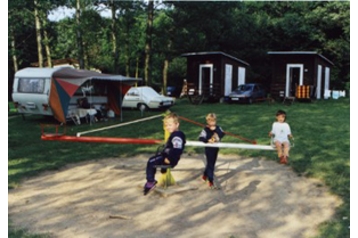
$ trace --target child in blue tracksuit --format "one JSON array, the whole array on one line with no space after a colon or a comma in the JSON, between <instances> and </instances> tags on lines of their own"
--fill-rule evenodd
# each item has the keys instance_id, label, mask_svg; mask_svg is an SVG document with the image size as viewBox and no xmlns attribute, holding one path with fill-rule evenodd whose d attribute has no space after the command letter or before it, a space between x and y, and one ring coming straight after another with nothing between
<instances>
[{"instance_id":1,"label":"child in blue tracksuit","mask_svg":"<svg viewBox=\"0 0 358 238\"><path fill-rule=\"evenodd\" d=\"M174 113L169 113L164 119L164 124L165 128L170 134L170 135L162 151L156 155L149 158L146 169L146 177L147 181L144 186L144 195L147 195L151 190L155 188L157 182L155 179L156 170L155 165L170 165L171 168L173 168L179 163L180 157L184 150L186 141L185 134L179 130L179 119L178 115Z\"/></svg>"},{"instance_id":2,"label":"child in blue tracksuit","mask_svg":"<svg viewBox=\"0 0 358 238\"><path fill-rule=\"evenodd\" d=\"M216 114L212 113L209 113L206 117L206 119L207 125L204 127L199 136L199 140L205 143L215 143L221 141L225 134L221 127L216 124L217 120ZM219 149L218 147L205 147L205 154L207 162L202 176L202 180L204 181L208 181L209 183L209 187L213 189L214 188L214 171L217 158Z\"/></svg>"}]
</instances>

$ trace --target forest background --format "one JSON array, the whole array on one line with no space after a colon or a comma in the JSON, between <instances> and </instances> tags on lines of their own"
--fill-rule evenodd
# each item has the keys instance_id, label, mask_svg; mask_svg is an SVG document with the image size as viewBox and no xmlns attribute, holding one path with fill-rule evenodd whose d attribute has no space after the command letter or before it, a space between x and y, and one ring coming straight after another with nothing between
<instances>
[{"instance_id":1,"label":"forest background","mask_svg":"<svg viewBox=\"0 0 358 238\"><path fill-rule=\"evenodd\" d=\"M247 76L247 81L261 82L269 87L271 79L271 64L267 51L316 51L335 63L331 73L331 89L350 90L350 1L191 1L155 1L81 0L10 0L8 5L8 97L11 101L12 80L16 71L34 64L40 67L52 67L54 60L71 58L77 60L81 69L98 69L105 73L110 73L142 78L144 83L164 92L168 85L181 87L182 82L186 75L186 59L181 54L191 52L221 51L248 62L250 66ZM49 16L57 9L63 7L73 9L73 15L56 21L49 20ZM107 17L100 13L105 10L111 14Z\"/></svg>"}]
</instances>

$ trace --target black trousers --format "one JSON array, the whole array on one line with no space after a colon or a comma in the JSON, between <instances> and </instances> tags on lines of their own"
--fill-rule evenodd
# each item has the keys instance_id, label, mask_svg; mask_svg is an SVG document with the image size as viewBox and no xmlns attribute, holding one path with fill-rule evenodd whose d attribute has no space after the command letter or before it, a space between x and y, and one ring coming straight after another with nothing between
<instances>
[{"instance_id":1,"label":"black trousers","mask_svg":"<svg viewBox=\"0 0 358 238\"><path fill-rule=\"evenodd\" d=\"M208 177L209 181L213 183L215 166L218 154L219 148L215 148L209 147L211 148L205 148L206 164L205 169L203 175Z\"/></svg>"}]
</instances>

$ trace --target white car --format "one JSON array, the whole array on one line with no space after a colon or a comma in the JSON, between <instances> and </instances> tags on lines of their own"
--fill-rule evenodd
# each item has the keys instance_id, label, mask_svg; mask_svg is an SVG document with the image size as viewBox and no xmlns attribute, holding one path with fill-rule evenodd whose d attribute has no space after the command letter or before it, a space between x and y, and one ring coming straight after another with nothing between
<instances>
[{"instance_id":1,"label":"white car","mask_svg":"<svg viewBox=\"0 0 358 238\"><path fill-rule=\"evenodd\" d=\"M141 86L139 87L134 87L130 88L124 97L122 105L123 108L137 108L141 110L150 109L166 109L174 105L174 100L173 98L164 96L157 93L153 88L146 86Z\"/></svg>"}]
</instances>

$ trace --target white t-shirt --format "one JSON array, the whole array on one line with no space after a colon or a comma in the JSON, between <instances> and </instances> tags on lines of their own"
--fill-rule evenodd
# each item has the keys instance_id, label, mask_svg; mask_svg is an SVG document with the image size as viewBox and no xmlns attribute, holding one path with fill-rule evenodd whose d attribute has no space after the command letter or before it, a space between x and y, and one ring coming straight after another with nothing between
<instances>
[{"instance_id":1,"label":"white t-shirt","mask_svg":"<svg viewBox=\"0 0 358 238\"><path fill-rule=\"evenodd\" d=\"M272 126L272 128L271 133L274 134L274 141L280 141L281 143L284 142L289 142L288 135L292 134L291 133L290 126L285 122L282 123L278 122L274 122Z\"/></svg>"}]
</instances>

